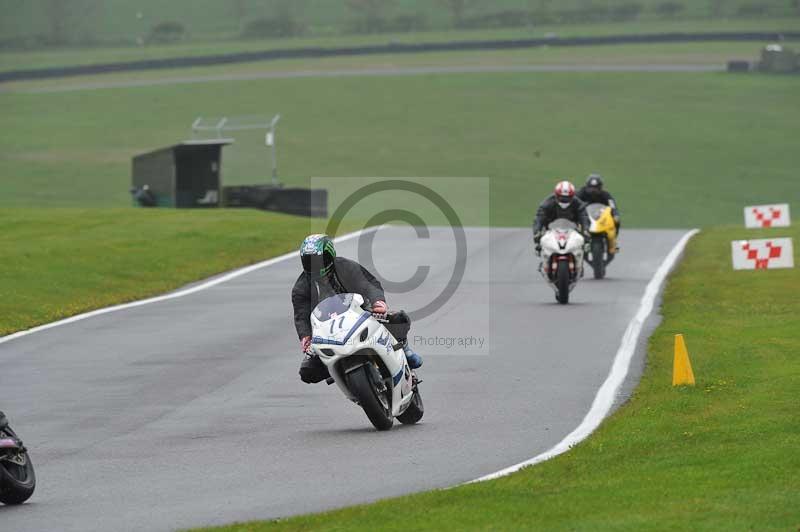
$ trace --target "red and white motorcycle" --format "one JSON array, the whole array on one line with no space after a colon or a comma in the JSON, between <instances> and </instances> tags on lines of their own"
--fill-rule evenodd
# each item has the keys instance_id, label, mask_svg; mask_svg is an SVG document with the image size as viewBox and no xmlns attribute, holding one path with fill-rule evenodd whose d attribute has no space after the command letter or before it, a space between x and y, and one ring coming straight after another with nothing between
<instances>
[{"instance_id":1,"label":"red and white motorcycle","mask_svg":"<svg viewBox=\"0 0 800 532\"><path fill-rule=\"evenodd\" d=\"M540 256L542 260L539 266L539 271L553 288L558 302L562 304L567 304L569 300L569 295L579 279L583 276L583 264L585 240L578 230L576 224L566 219L558 219L549 224L548 229L541 238L540 243L541 249Z\"/></svg>"}]
</instances>

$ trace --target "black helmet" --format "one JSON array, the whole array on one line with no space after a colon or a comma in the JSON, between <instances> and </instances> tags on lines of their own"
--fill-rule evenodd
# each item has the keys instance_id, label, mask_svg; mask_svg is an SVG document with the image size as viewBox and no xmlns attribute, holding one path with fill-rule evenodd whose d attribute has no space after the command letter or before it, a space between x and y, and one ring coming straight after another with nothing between
<instances>
[{"instance_id":1,"label":"black helmet","mask_svg":"<svg viewBox=\"0 0 800 532\"><path fill-rule=\"evenodd\" d=\"M601 175L596 173L592 173L587 177L586 184L585 182L586 187L601 189L603 188L603 180Z\"/></svg>"},{"instance_id":2,"label":"black helmet","mask_svg":"<svg viewBox=\"0 0 800 532\"><path fill-rule=\"evenodd\" d=\"M314 234L305 238L301 246L300 253L304 271L316 278L321 278L327 276L333 271L336 254L335 248L332 239L324 234Z\"/></svg>"}]
</instances>

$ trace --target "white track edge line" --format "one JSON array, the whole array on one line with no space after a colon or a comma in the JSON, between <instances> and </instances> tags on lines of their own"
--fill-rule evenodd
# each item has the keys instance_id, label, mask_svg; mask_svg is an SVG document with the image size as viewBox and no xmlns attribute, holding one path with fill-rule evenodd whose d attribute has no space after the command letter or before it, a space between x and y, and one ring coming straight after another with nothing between
<instances>
[{"instance_id":1,"label":"white track edge line","mask_svg":"<svg viewBox=\"0 0 800 532\"><path fill-rule=\"evenodd\" d=\"M673 268L688 242L700 230L694 229L685 234L671 250L653 276L646 288L637 312L630 322L623 335L621 344L616 354L610 371L606 379L598 390L590 409L579 426L553 447L546 451L530 459L465 483L470 484L499 478L518 471L523 468L545 461L567 451L574 445L582 441L595 431L609 413L613 405L617 392L627 376L631 361L633 357L642 327L652 312L655 302L668 275Z\"/></svg>"},{"instance_id":2,"label":"white track edge line","mask_svg":"<svg viewBox=\"0 0 800 532\"><path fill-rule=\"evenodd\" d=\"M189 288L150 298L98 309L46 324L0 337L1 344L38 332L79 321L100 315L145 305L178 298L192 294L212 287L252 272L297 256L297 252L291 252L273 258L231 271ZM343 235L333 240L338 243L355 238L366 233L377 231L382 226L376 226Z\"/></svg>"}]
</instances>

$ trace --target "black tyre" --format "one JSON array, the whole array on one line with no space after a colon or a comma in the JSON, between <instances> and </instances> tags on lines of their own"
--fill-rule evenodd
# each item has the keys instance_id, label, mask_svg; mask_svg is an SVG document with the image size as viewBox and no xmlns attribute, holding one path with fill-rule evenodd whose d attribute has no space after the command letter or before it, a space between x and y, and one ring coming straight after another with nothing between
<instances>
[{"instance_id":1,"label":"black tyre","mask_svg":"<svg viewBox=\"0 0 800 532\"><path fill-rule=\"evenodd\" d=\"M415 386L414 391L414 396L409 406L401 415L397 416L398 421L403 424L415 424L424 416L424 407L419 390Z\"/></svg>"},{"instance_id":2,"label":"black tyre","mask_svg":"<svg viewBox=\"0 0 800 532\"><path fill-rule=\"evenodd\" d=\"M381 382L374 382L373 372L365 365L348 374L349 387L358 400L370 421L377 430L389 430L393 424L393 418L391 412L391 405L390 390Z\"/></svg>"},{"instance_id":3,"label":"black tyre","mask_svg":"<svg viewBox=\"0 0 800 532\"><path fill-rule=\"evenodd\" d=\"M35 474L33 465L27 453L21 453L12 458L0 458L0 502L7 505L15 505L22 504L31 497L35 489ZM5 437L1 431L0 437Z\"/></svg>"},{"instance_id":4,"label":"black tyre","mask_svg":"<svg viewBox=\"0 0 800 532\"><path fill-rule=\"evenodd\" d=\"M593 269L595 279L603 279L605 276L605 271L606 263L604 258L606 245L604 237L593 237L591 243L591 252L592 258L591 265Z\"/></svg>"},{"instance_id":5,"label":"black tyre","mask_svg":"<svg viewBox=\"0 0 800 532\"><path fill-rule=\"evenodd\" d=\"M556 298L559 303L563 304L567 304L569 300L569 290L570 278L569 265L567 261L563 260L558 262L556 277L556 283L557 291Z\"/></svg>"}]
</instances>

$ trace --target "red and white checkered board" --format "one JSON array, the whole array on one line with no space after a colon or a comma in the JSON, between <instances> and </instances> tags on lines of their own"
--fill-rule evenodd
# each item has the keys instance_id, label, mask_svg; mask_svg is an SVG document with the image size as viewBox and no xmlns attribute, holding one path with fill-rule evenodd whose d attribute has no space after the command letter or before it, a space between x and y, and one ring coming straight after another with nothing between
<instances>
[{"instance_id":1,"label":"red and white checkered board","mask_svg":"<svg viewBox=\"0 0 800 532\"><path fill-rule=\"evenodd\" d=\"M790 227L790 213L788 204L774 204L768 205L749 206L744 208L745 224L747 228Z\"/></svg>"},{"instance_id":2,"label":"red and white checkered board","mask_svg":"<svg viewBox=\"0 0 800 532\"><path fill-rule=\"evenodd\" d=\"M794 268L792 238L776 238L774 239L744 240L732 241L732 251L733 269L738 270L770 269L779 268Z\"/></svg>"}]
</instances>

